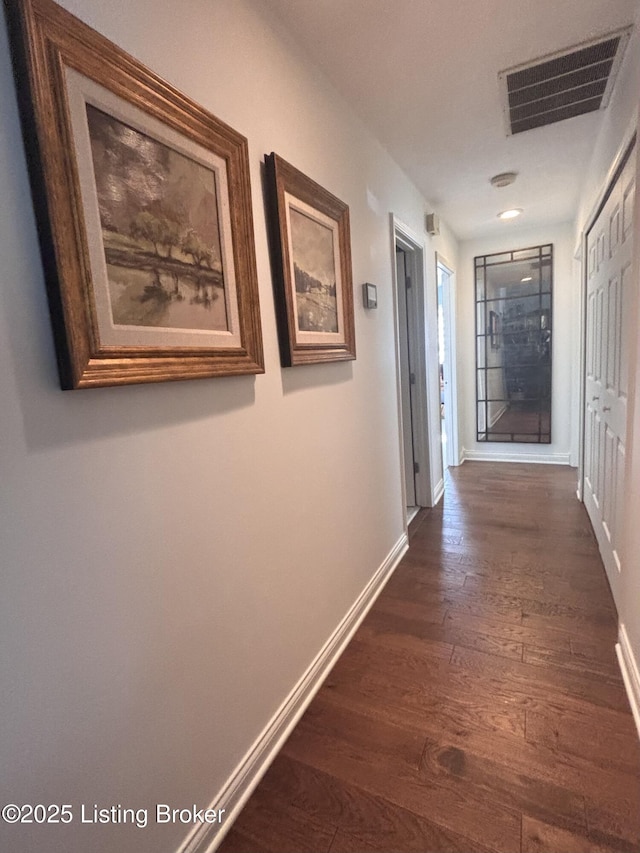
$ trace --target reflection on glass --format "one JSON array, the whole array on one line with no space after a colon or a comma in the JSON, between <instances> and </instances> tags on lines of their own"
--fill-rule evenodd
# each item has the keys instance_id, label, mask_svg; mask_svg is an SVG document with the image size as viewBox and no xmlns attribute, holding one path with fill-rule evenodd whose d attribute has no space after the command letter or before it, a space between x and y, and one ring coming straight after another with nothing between
<instances>
[{"instance_id":1,"label":"reflection on glass","mask_svg":"<svg viewBox=\"0 0 640 853\"><path fill-rule=\"evenodd\" d=\"M485 358L485 347L484 336L477 338L477 353L476 360L478 369L486 367Z\"/></svg>"},{"instance_id":2,"label":"reflection on glass","mask_svg":"<svg viewBox=\"0 0 640 853\"><path fill-rule=\"evenodd\" d=\"M552 246L546 245L511 252L477 257L475 261L476 293L477 441L551 443L551 352L552 318Z\"/></svg>"}]
</instances>

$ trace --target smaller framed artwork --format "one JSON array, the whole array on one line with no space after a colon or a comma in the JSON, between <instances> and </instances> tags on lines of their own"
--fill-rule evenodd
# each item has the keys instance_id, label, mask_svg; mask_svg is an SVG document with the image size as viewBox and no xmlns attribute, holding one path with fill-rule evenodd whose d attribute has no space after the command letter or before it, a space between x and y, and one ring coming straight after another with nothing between
<instances>
[{"instance_id":1,"label":"smaller framed artwork","mask_svg":"<svg viewBox=\"0 0 640 853\"><path fill-rule=\"evenodd\" d=\"M287 366L356 359L349 217L349 207L273 152L265 158L270 200L272 263L282 365Z\"/></svg>"},{"instance_id":2,"label":"smaller framed artwork","mask_svg":"<svg viewBox=\"0 0 640 853\"><path fill-rule=\"evenodd\" d=\"M254 244L247 140L51 0L22 0L7 4L16 80L62 388L69 389L264 372Z\"/></svg>"},{"instance_id":3,"label":"smaller framed artwork","mask_svg":"<svg viewBox=\"0 0 640 853\"><path fill-rule=\"evenodd\" d=\"M363 291L363 303L365 308L370 309L377 309L377 286L370 283L364 283L362 287Z\"/></svg>"}]
</instances>

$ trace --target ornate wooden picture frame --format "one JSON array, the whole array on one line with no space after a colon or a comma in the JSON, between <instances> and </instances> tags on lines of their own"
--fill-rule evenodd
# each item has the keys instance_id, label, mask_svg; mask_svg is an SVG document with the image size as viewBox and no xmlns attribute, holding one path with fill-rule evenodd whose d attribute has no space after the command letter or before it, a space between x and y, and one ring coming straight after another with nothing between
<instances>
[{"instance_id":1,"label":"ornate wooden picture frame","mask_svg":"<svg viewBox=\"0 0 640 853\"><path fill-rule=\"evenodd\" d=\"M274 153L265 158L270 198L271 238L276 306L279 331L281 360L284 367L313 363L352 360L356 358L350 238L349 207Z\"/></svg>"},{"instance_id":2,"label":"ornate wooden picture frame","mask_svg":"<svg viewBox=\"0 0 640 853\"><path fill-rule=\"evenodd\" d=\"M15 71L62 387L67 389L264 372L252 214L247 140L51 0L6 0Z\"/></svg>"}]
</instances>

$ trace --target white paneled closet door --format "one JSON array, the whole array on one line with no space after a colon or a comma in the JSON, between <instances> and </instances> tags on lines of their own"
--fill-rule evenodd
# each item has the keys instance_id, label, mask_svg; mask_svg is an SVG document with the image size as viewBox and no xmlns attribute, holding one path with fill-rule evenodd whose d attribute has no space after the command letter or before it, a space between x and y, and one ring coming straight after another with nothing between
<instances>
[{"instance_id":1,"label":"white paneled closet door","mask_svg":"<svg viewBox=\"0 0 640 853\"><path fill-rule=\"evenodd\" d=\"M635 185L635 151L632 151L600 213L587 235L587 295L584 490L585 504L592 522L614 597L618 595L619 577L622 570L620 559L620 540L624 490L629 348L630 331L629 323L632 281L633 216Z\"/></svg>"}]
</instances>

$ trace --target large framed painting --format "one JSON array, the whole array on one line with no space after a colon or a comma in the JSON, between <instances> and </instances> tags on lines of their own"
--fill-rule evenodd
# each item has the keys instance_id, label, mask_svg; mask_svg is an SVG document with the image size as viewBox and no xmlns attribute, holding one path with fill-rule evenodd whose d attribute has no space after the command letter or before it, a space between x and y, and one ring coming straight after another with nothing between
<instances>
[{"instance_id":1,"label":"large framed painting","mask_svg":"<svg viewBox=\"0 0 640 853\"><path fill-rule=\"evenodd\" d=\"M349 217L348 206L278 156L273 153L265 157L271 202L272 246L274 281L282 365L286 366L356 359Z\"/></svg>"},{"instance_id":2,"label":"large framed painting","mask_svg":"<svg viewBox=\"0 0 640 853\"><path fill-rule=\"evenodd\" d=\"M246 139L165 82L126 53L50 0L6 0L18 90L62 386L66 389L264 372Z\"/></svg>"}]
</instances>

